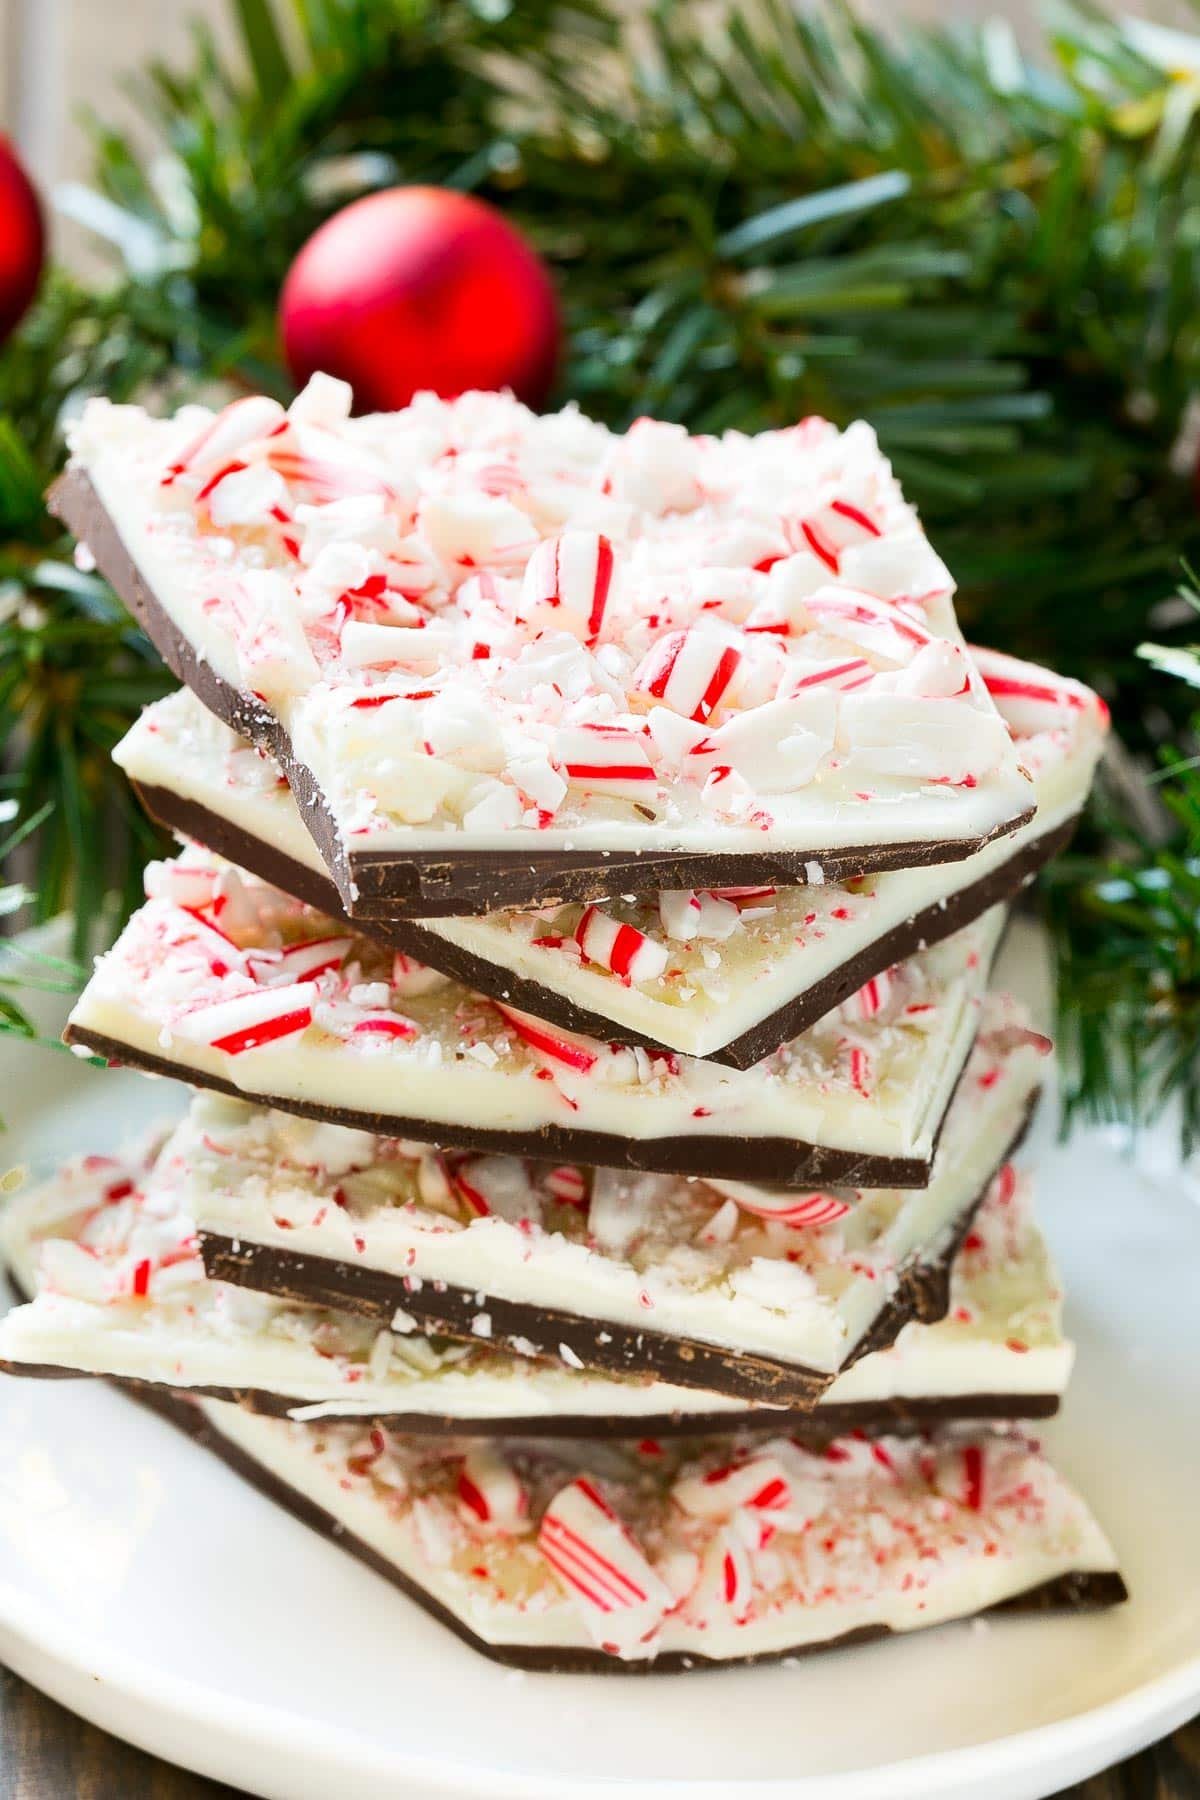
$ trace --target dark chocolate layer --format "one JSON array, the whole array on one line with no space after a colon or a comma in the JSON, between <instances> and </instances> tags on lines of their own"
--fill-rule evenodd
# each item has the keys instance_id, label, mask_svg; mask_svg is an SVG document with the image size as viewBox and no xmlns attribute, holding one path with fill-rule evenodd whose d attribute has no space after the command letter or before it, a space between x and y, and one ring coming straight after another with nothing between
<instances>
[{"instance_id":1,"label":"dark chocolate layer","mask_svg":"<svg viewBox=\"0 0 1200 1800\"><path fill-rule=\"evenodd\" d=\"M1015 832L1033 816L1033 806L984 835L973 838L796 851L717 854L651 850L643 852L486 850L348 851L311 771L296 758L284 727L263 703L221 679L180 631L146 583L88 476L81 470L67 470L46 496L49 509L88 547L97 565L148 635L172 672L230 727L269 752L284 772L302 815L351 917L437 916L488 912L500 906L538 906L655 889L756 884L803 885L812 862L820 866L826 881L841 881L870 872L921 867L962 860L993 840Z\"/></svg>"},{"instance_id":2,"label":"dark chocolate layer","mask_svg":"<svg viewBox=\"0 0 1200 1800\"><path fill-rule=\"evenodd\" d=\"M632 1435L659 1438L754 1431L781 1432L806 1444L821 1446L830 1438L855 1430L872 1436L914 1433L948 1423L1042 1419L1054 1416L1060 1408L1059 1394L971 1393L963 1395L837 1403L804 1410L752 1406L741 1412L694 1413L507 1415L480 1417L405 1411L332 1415L313 1424L360 1424L364 1431L377 1426L409 1436L568 1438L623 1441ZM216 1399L267 1417L286 1418L315 1404L312 1400L251 1387L153 1382L130 1377L97 1377L89 1371L0 1359L0 1372L19 1378L53 1380L101 1379L137 1393Z\"/></svg>"},{"instance_id":3,"label":"dark chocolate layer","mask_svg":"<svg viewBox=\"0 0 1200 1800\"><path fill-rule=\"evenodd\" d=\"M430 1280L417 1281L384 1270L201 1230L201 1249L207 1275L294 1301L349 1310L389 1327L397 1311L407 1313L429 1332L478 1342L471 1326L481 1313L488 1315L490 1345L561 1361L564 1348L584 1367L619 1374L636 1373L753 1402L811 1409L841 1371L827 1373L759 1353L736 1351L717 1344L534 1305ZM952 1265L973 1218L991 1184L992 1175L930 1259L912 1259L900 1274L897 1286L842 1367L849 1367L867 1353L888 1348L910 1320L931 1324L944 1318L949 1308ZM1036 1102L1032 1101L1003 1163L1027 1131Z\"/></svg>"},{"instance_id":4,"label":"dark chocolate layer","mask_svg":"<svg viewBox=\"0 0 1200 1800\"><path fill-rule=\"evenodd\" d=\"M986 834L972 838L784 851L757 850L732 853L665 851L549 851L350 852L346 863L355 888L355 918L402 915L429 916L483 913L502 907L542 907L636 892L762 884L806 886L812 864L820 868L822 882L844 882L866 874L920 868L961 861L993 841L1013 833L1034 817L1032 807Z\"/></svg>"},{"instance_id":5,"label":"dark chocolate layer","mask_svg":"<svg viewBox=\"0 0 1200 1800\"><path fill-rule=\"evenodd\" d=\"M862 1188L921 1188L928 1185L932 1164L950 1101L939 1122L929 1158L883 1156L778 1137L745 1137L732 1134L701 1134L638 1139L568 1126L545 1125L532 1132L516 1132L474 1125L471 1121L435 1122L398 1114L386 1115L245 1091L218 1075L191 1069L83 1026L69 1024L63 1035L65 1043L85 1046L109 1063L137 1068L285 1112L384 1136L547 1161L572 1161L587 1165L693 1177L738 1180L779 1187L834 1186Z\"/></svg>"},{"instance_id":6,"label":"dark chocolate layer","mask_svg":"<svg viewBox=\"0 0 1200 1800\"><path fill-rule=\"evenodd\" d=\"M598 1649L493 1644L477 1636L454 1614L313 1500L272 1473L227 1438L189 1403L174 1396L144 1394L135 1397L218 1456L227 1466L294 1517L347 1551L389 1582L476 1651L503 1665L544 1673L662 1674L769 1662L895 1635L885 1626L871 1626L844 1633L817 1644L806 1644L785 1650L722 1660L674 1651L638 1661L623 1661ZM1048 1581L989 1610L1000 1612L1076 1611L1119 1604L1129 1598L1126 1585L1118 1572L1078 1571Z\"/></svg>"},{"instance_id":7,"label":"dark chocolate layer","mask_svg":"<svg viewBox=\"0 0 1200 1800\"><path fill-rule=\"evenodd\" d=\"M443 1414L393 1412L360 1416L364 1430L375 1424L408 1435L576 1437L592 1440L706 1435L735 1430L784 1431L804 1442L819 1444L853 1429L873 1435L926 1430L941 1423L1046 1418L1059 1412L1060 1395L985 1393L826 1404L818 1408L750 1407L739 1413L669 1413L629 1416L615 1412L603 1415L559 1414L547 1417L520 1414L482 1419ZM252 1387L183 1386L124 1377L96 1377L85 1371L0 1359L0 1372L20 1378L54 1380L100 1379L150 1399L157 1395L186 1400L190 1396L220 1400L269 1417L285 1417L313 1402ZM6 1282L19 1304L32 1299L9 1270Z\"/></svg>"},{"instance_id":8,"label":"dark chocolate layer","mask_svg":"<svg viewBox=\"0 0 1200 1800\"><path fill-rule=\"evenodd\" d=\"M200 843L284 891L392 949L397 949L487 995L562 1027L606 1039L617 1033L621 1041L661 1051L674 1047L580 1005L536 981L516 975L499 964L450 943L415 919L350 919L333 881L206 807L166 788L133 783L145 809L164 826ZM704 1059L743 1071L800 1034L884 969L953 934L996 904L1012 899L1068 842L1076 822L1074 817L1022 847L1004 864L943 901L922 909Z\"/></svg>"}]
</instances>

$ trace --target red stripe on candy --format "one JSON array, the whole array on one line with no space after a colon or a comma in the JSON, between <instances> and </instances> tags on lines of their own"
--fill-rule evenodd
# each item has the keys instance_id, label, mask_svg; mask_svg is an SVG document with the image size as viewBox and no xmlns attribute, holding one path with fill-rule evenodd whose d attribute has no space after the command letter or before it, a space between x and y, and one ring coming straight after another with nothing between
<instances>
[{"instance_id":1,"label":"red stripe on candy","mask_svg":"<svg viewBox=\"0 0 1200 1800\"><path fill-rule=\"evenodd\" d=\"M212 1042L212 1048L234 1055L305 1029L312 1023L312 1008L305 1006L287 1014L230 1033Z\"/></svg>"},{"instance_id":2,"label":"red stripe on candy","mask_svg":"<svg viewBox=\"0 0 1200 1800\"><path fill-rule=\"evenodd\" d=\"M598 539L595 581L592 604L587 626L589 642L594 642L599 633L605 610L614 567L614 556L612 544L607 537L600 535Z\"/></svg>"}]
</instances>

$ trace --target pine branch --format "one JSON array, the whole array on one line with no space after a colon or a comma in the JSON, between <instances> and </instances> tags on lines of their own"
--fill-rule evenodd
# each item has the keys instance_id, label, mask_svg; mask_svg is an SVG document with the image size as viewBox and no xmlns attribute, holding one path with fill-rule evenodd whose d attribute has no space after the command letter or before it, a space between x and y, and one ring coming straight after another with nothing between
<instances>
[{"instance_id":1,"label":"pine branch","mask_svg":"<svg viewBox=\"0 0 1200 1800\"><path fill-rule=\"evenodd\" d=\"M1200 757L1172 747L1161 754L1160 778L1143 787L1103 782L1090 824L1091 851L1059 860L1043 877L1043 889L1059 952L1059 1038L1065 1054L1067 1115L1141 1127L1158 1117L1170 1101L1176 1101L1185 1154L1200 1143ZM1193 687L1200 686L1200 646L1170 650L1144 645L1146 659ZM1189 736L1192 745L1200 743L1200 715L1194 715Z\"/></svg>"},{"instance_id":2,"label":"pine branch","mask_svg":"<svg viewBox=\"0 0 1200 1800\"><path fill-rule=\"evenodd\" d=\"M0 1035L14 1035L29 1039L39 1038L37 1027L17 996L39 991L66 994L76 994L85 979L84 970L77 964L21 946L5 945L0 953ZM49 809L48 805L0 839L0 867L40 827ZM20 884L10 883L0 887L0 919L7 918L20 911L30 897ZM0 801L0 824L9 825L16 819L16 801Z\"/></svg>"}]
</instances>

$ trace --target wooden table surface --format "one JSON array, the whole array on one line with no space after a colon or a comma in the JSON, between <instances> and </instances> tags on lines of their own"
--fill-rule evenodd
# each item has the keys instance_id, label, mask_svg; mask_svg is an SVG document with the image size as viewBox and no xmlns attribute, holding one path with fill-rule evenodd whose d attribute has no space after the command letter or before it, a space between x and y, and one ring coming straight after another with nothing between
<instances>
[{"instance_id":1,"label":"wooden table surface","mask_svg":"<svg viewBox=\"0 0 1200 1800\"><path fill-rule=\"evenodd\" d=\"M237 1790L180 1771L125 1744L72 1715L6 1671L0 1669L0 1800L171 1800L236 1800ZM1115 1769L1069 1791L1062 1800L1200 1800L1200 1718L1161 1743Z\"/></svg>"}]
</instances>

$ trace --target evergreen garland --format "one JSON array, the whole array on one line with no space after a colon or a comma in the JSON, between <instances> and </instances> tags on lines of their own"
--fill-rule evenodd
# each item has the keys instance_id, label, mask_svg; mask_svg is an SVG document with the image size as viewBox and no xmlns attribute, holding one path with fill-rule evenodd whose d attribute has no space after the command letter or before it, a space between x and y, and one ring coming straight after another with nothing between
<instances>
[{"instance_id":1,"label":"evergreen garland","mask_svg":"<svg viewBox=\"0 0 1200 1800\"><path fill-rule=\"evenodd\" d=\"M603 0L234 0L246 72L234 73L201 30L184 69L146 68L135 91L162 150L146 164L123 136L96 122L93 184L64 195L65 209L111 243L115 275L99 290L57 274L0 363L0 790L16 806L33 917L74 907L80 956L99 928L101 895L115 888L131 904L153 833L138 817L107 755L136 710L168 684L153 654L98 578L75 567L40 498L61 457L61 419L92 390L167 405L232 384L288 395L273 328L277 293L294 252L327 213L370 188L421 180L476 190L506 209L557 270L570 343L558 393L617 426L646 411L706 430L782 425L807 412L870 420L960 584L959 611L969 635L1084 677L1108 695L1123 744L1073 854L1043 884L1062 949L1063 1020L1074 1103L1101 1116L1142 1119L1179 1092L1186 1130L1200 1126L1200 791L1186 679L1193 611L1173 596L1182 557L1200 558L1193 436L1200 375L1200 80L1147 61L1138 33L1085 4L1057 8L1040 56L1027 60L1005 28L878 31L839 0L801 11L785 0L743 0L723 12L669 2L644 16ZM1147 634L1162 641L1156 666L1136 653ZM0 1020L19 1027L20 1008L6 996Z\"/></svg>"}]
</instances>

